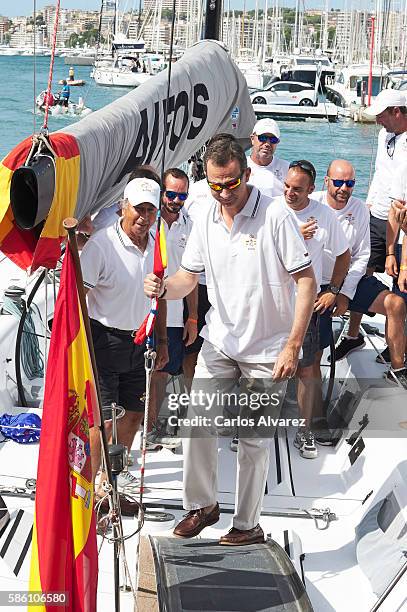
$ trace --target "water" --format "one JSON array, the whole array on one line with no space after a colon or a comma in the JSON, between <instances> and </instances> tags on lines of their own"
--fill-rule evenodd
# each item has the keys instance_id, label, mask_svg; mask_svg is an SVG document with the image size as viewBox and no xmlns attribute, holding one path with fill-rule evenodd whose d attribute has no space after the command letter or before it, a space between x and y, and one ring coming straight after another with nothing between
<instances>
[{"instance_id":1,"label":"water","mask_svg":"<svg viewBox=\"0 0 407 612\"><path fill-rule=\"evenodd\" d=\"M322 188L326 168L331 160L338 157L348 159L356 167L357 181L354 194L365 199L367 193L372 163L375 157L377 128L370 124L358 124L348 121L343 121L333 124L321 121L299 122L279 122L281 130L281 142L278 147L278 155L290 161L303 158L312 161L317 170L317 189ZM0 56L0 81L3 85L0 101L0 159L25 138L33 133L34 119L36 130L42 126L42 115L33 115L34 83L34 57L12 56ZM83 97L86 105L93 110L101 108L130 91L122 88L99 87L89 76L91 66L77 66L75 70L75 78L86 80L85 87L71 87L71 100L75 102L79 96ZM46 88L47 84L50 58L40 56L36 61L36 95ZM65 116L49 117L49 131L55 131L79 119ZM57 84L60 79L67 77L69 67L64 64L63 58L56 57L55 62L53 83ZM61 88L57 85L53 85L53 92Z\"/></svg>"}]
</instances>

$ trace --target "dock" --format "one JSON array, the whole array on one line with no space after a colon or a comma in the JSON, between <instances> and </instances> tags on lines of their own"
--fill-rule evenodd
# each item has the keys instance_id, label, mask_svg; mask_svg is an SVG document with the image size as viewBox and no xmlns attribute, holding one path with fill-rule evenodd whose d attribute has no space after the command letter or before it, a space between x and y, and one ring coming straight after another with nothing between
<instances>
[{"instance_id":1,"label":"dock","mask_svg":"<svg viewBox=\"0 0 407 612\"><path fill-rule=\"evenodd\" d=\"M330 122L336 122L338 119L338 108L333 104L328 102L324 103L319 102L317 106L308 106L275 104L271 105L263 104L254 104L253 108L256 115L257 119L266 118L270 117L275 119L286 120L304 121L309 120L326 120Z\"/></svg>"}]
</instances>

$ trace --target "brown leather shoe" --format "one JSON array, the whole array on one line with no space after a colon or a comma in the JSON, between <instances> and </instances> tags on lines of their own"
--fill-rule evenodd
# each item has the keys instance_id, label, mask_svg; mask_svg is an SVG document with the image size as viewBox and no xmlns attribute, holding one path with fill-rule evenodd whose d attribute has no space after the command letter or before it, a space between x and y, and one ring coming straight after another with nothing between
<instances>
[{"instance_id":1,"label":"brown leather shoe","mask_svg":"<svg viewBox=\"0 0 407 612\"><path fill-rule=\"evenodd\" d=\"M219 521L220 514L219 505L217 502L216 505L212 511L207 514L201 509L191 511L186 514L184 519L176 526L173 532L176 536L187 538L193 537L197 535L206 527L214 524Z\"/></svg>"},{"instance_id":2,"label":"brown leather shoe","mask_svg":"<svg viewBox=\"0 0 407 612\"><path fill-rule=\"evenodd\" d=\"M264 543L265 540L263 531L259 524L253 528L249 530L240 530L234 527L225 535L220 538L219 544L223 545L236 546L246 545L260 543Z\"/></svg>"},{"instance_id":3,"label":"brown leather shoe","mask_svg":"<svg viewBox=\"0 0 407 612\"><path fill-rule=\"evenodd\" d=\"M136 500L131 499L124 494L120 493L119 498L121 513L124 516L134 516L138 515L139 504ZM110 510L108 496L106 496L97 507L98 514L108 514ZM100 498L95 495L95 504L97 504Z\"/></svg>"}]
</instances>

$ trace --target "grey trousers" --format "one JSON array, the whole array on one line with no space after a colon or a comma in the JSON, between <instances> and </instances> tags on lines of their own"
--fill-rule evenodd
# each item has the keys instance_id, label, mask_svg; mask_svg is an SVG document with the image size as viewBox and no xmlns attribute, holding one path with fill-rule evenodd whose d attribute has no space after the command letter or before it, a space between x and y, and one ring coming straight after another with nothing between
<instances>
[{"instance_id":1,"label":"grey trousers","mask_svg":"<svg viewBox=\"0 0 407 612\"><path fill-rule=\"evenodd\" d=\"M184 508L189 511L216 504L217 498L218 444L216 428L213 423L213 417L217 415L222 418L222 406L208 410L210 394L215 395L218 400L232 391L241 377L246 380L267 379L267 389L280 398L281 404L273 409L274 416L278 415L285 392L287 381L275 383L271 380L273 363L252 364L234 361L205 340L198 359L191 391L191 398L187 417L197 422L197 417L201 417L201 423L182 428L184 456L183 481L183 494ZM275 428L269 427L266 438L239 436L237 460L237 496L233 526L241 530L250 530L258 524L261 510L269 464L269 447ZM250 415L250 410L244 409L244 416ZM208 421L201 425L204 418ZM257 416L254 411L251 416Z\"/></svg>"}]
</instances>

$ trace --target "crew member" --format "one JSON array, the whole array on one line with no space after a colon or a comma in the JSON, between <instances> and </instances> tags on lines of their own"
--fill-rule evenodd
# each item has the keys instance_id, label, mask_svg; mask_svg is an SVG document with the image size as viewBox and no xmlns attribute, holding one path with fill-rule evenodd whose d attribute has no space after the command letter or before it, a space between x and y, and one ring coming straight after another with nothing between
<instances>
[{"instance_id":1,"label":"crew member","mask_svg":"<svg viewBox=\"0 0 407 612\"><path fill-rule=\"evenodd\" d=\"M278 124L272 119L261 119L255 125L251 136L252 148L251 156L248 160L248 164L251 169L250 183L254 185L264 194L271 197L282 195L284 191L284 182L289 166L288 162L275 156L275 152L280 141L280 130Z\"/></svg>"}]
</instances>

